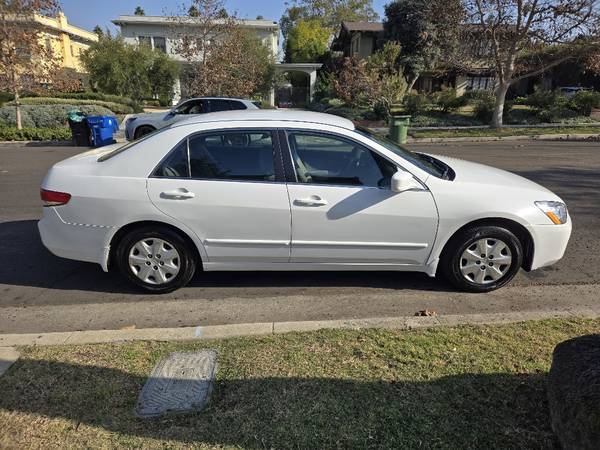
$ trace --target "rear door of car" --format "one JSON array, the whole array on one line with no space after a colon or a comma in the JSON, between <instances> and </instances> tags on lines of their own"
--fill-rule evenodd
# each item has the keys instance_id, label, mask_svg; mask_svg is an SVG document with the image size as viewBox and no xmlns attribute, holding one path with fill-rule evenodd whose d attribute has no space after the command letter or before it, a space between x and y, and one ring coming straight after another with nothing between
<instances>
[{"instance_id":1,"label":"rear door of car","mask_svg":"<svg viewBox=\"0 0 600 450\"><path fill-rule=\"evenodd\" d=\"M210 262L243 265L258 263L288 262L290 254L291 218L289 199L283 173L283 167L278 151L279 142L277 133L269 129L255 129L215 130L191 135L175 147L158 166L148 180L148 193L155 206L166 214L184 223L196 233L204 244Z\"/></svg>"}]
</instances>

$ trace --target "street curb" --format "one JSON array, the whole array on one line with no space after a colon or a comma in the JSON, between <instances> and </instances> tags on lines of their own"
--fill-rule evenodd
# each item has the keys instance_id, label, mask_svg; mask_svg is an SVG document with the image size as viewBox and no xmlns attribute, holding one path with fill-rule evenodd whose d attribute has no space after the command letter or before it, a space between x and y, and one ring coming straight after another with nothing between
<instances>
[{"instance_id":1,"label":"street curb","mask_svg":"<svg viewBox=\"0 0 600 450\"><path fill-rule=\"evenodd\" d=\"M11 347L0 347L0 377L17 361L20 355L17 350Z\"/></svg>"},{"instance_id":2,"label":"street curb","mask_svg":"<svg viewBox=\"0 0 600 450\"><path fill-rule=\"evenodd\" d=\"M412 316L314 321L254 323L200 326L196 327L106 330L0 335L0 347L9 347L35 345L47 346L52 345L74 345L111 343L129 341L175 341L217 339L246 336L261 336L293 332L314 331L324 329L358 329L379 328L404 330L445 326L495 324L503 324L563 317L600 318L600 309L575 308L567 310L556 310L504 313L451 315L420 317Z\"/></svg>"},{"instance_id":3,"label":"street curb","mask_svg":"<svg viewBox=\"0 0 600 450\"><path fill-rule=\"evenodd\" d=\"M596 140L600 139L600 134L542 134L538 135L501 136L462 137L416 138L408 138L406 143L443 143L466 142L481 142L504 141L542 140L547 141L581 141Z\"/></svg>"}]
</instances>

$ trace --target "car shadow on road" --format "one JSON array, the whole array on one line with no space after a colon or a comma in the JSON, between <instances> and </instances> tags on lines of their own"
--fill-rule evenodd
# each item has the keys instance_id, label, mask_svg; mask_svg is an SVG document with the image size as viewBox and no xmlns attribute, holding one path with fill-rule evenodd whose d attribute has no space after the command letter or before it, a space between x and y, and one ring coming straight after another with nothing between
<instances>
[{"instance_id":1,"label":"car shadow on road","mask_svg":"<svg viewBox=\"0 0 600 450\"><path fill-rule=\"evenodd\" d=\"M66 446L117 447L139 447L161 445L251 448L555 448L555 439L550 428L543 373L464 373L415 381L402 379L396 375L386 380L364 378L332 377L313 378L288 376L238 379L225 372L217 380L208 405L199 413L173 415L155 419L137 419L133 412L139 392L146 380L145 372L134 364L127 370L109 367L113 361L107 361L104 366L22 358L1 379L0 418L9 428L0 432L7 439L56 439L58 429ZM168 380L185 385L189 380Z\"/></svg>"},{"instance_id":2,"label":"car shadow on road","mask_svg":"<svg viewBox=\"0 0 600 450\"><path fill-rule=\"evenodd\" d=\"M0 284L18 286L26 286L62 290L78 290L94 292L140 295L148 295L131 286L115 270L105 274L97 264L79 262L57 257L51 254L42 244L35 219L0 223L0 253L10 264L5 265L0 272ZM363 287L389 289L409 289L431 291L453 291L452 287L442 280L431 278L422 273L382 272L375 271L359 272L282 272L209 272L198 274L189 285L190 288L234 287L241 288L332 287Z\"/></svg>"}]
</instances>

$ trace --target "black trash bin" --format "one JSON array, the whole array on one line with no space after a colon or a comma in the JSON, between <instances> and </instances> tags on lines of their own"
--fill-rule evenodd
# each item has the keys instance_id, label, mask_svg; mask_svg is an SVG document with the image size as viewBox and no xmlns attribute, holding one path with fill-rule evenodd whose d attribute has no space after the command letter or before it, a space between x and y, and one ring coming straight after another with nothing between
<instances>
[{"instance_id":1,"label":"black trash bin","mask_svg":"<svg viewBox=\"0 0 600 450\"><path fill-rule=\"evenodd\" d=\"M71 130L72 136L73 146L83 146L87 147L91 146L91 133L89 125L85 113L78 111L70 111L68 114L68 122Z\"/></svg>"}]
</instances>

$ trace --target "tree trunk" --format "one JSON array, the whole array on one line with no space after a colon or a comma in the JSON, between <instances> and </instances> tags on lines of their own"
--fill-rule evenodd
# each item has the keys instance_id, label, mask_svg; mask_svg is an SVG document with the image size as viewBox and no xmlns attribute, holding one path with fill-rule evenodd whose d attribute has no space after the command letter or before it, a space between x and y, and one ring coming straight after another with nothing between
<instances>
[{"instance_id":1,"label":"tree trunk","mask_svg":"<svg viewBox=\"0 0 600 450\"><path fill-rule=\"evenodd\" d=\"M414 74L409 78L407 87L406 92L410 94L413 89L415 84L419 77L419 74Z\"/></svg>"},{"instance_id":2,"label":"tree trunk","mask_svg":"<svg viewBox=\"0 0 600 450\"><path fill-rule=\"evenodd\" d=\"M505 101L506 95L511 83L505 82L500 84L497 88L495 92L496 99L495 100L495 105L491 125L494 128L501 128L503 125L503 118Z\"/></svg>"},{"instance_id":3,"label":"tree trunk","mask_svg":"<svg viewBox=\"0 0 600 450\"><path fill-rule=\"evenodd\" d=\"M16 123L17 129L22 130L21 111L20 98L19 93L17 89L15 89L14 94L15 111Z\"/></svg>"}]
</instances>

